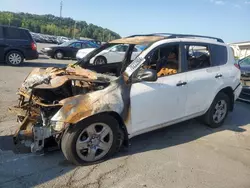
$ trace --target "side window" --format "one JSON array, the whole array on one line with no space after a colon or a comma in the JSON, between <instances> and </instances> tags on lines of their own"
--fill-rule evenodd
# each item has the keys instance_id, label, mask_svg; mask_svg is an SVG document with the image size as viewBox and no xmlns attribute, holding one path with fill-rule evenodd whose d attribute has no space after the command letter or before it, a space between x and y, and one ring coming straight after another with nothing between
<instances>
[{"instance_id":1,"label":"side window","mask_svg":"<svg viewBox=\"0 0 250 188\"><path fill-rule=\"evenodd\" d=\"M75 47L75 44L77 43L72 43L68 46L71 47Z\"/></svg>"},{"instance_id":2,"label":"side window","mask_svg":"<svg viewBox=\"0 0 250 188\"><path fill-rule=\"evenodd\" d=\"M206 68L211 66L210 57L210 53L208 47L204 45L186 45L185 48L187 52L187 56L188 70L189 71Z\"/></svg>"},{"instance_id":3,"label":"side window","mask_svg":"<svg viewBox=\"0 0 250 188\"><path fill-rule=\"evenodd\" d=\"M175 74L179 72L180 63L179 54L179 45L166 45L168 46L164 46L157 48L149 54L146 58L147 59L144 65L145 68L148 68L156 70L157 72L158 77Z\"/></svg>"},{"instance_id":4,"label":"side window","mask_svg":"<svg viewBox=\"0 0 250 188\"><path fill-rule=\"evenodd\" d=\"M5 29L6 39L26 39L24 40L28 39L28 37L24 30L13 28L8 28L8 27Z\"/></svg>"},{"instance_id":5,"label":"side window","mask_svg":"<svg viewBox=\"0 0 250 188\"><path fill-rule=\"evenodd\" d=\"M90 44L87 42L86 43L82 43L82 48L91 48Z\"/></svg>"},{"instance_id":6,"label":"side window","mask_svg":"<svg viewBox=\"0 0 250 188\"><path fill-rule=\"evenodd\" d=\"M3 27L0 27L0 39L3 38L4 38L3 33Z\"/></svg>"},{"instance_id":7,"label":"side window","mask_svg":"<svg viewBox=\"0 0 250 188\"><path fill-rule=\"evenodd\" d=\"M81 49L82 48L82 44L80 43L75 43L75 48Z\"/></svg>"},{"instance_id":8,"label":"side window","mask_svg":"<svg viewBox=\"0 0 250 188\"><path fill-rule=\"evenodd\" d=\"M81 43L77 42L75 42L71 44L68 46L75 48L79 48L80 50L81 46Z\"/></svg>"},{"instance_id":9,"label":"side window","mask_svg":"<svg viewBox=\"0 0 250 188\"><path fill-rule=\"evenodd\" d=\"M217 45L210 45L211 47L211 52L212 66L217 66L226 64L228 60L228 56L227 49L225 46Z\"/></svg>"},{"instance_id":10,"label":"side window","mask_svg":"<svg viewBox=\"0 0 250 188\"><path fill-rule=\"evenodd\" d=\"M111 51L114 52L126 52L128 48L128 46L126 45L116 45L118 46L114 46Z\"/></svg>"},{"instance_id":11,"label":"side window","mask_svg":"<svg viewBox=\"0 0 250 188\"><path fill-rule=\"evenodd\" d=\"M134 47L133 52L138 52L138 49Z\"/></svg>"}]
</instances>

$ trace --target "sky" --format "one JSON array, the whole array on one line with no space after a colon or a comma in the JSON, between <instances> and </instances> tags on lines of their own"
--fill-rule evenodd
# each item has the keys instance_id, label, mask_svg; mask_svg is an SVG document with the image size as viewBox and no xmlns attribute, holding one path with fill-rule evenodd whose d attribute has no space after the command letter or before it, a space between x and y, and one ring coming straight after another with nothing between
<instances>
[{"instance_id":1,"label":"sky","mask_svg":"<svg viewBox=\"0 0 250 188\"><path fill-rule=\"evenodd\" d=\"M150 33L172 33L195 34L219 37L228 42L250 41L250 0L122 0L63 0L62 16L84 21L112 30L124 37L128 35ZM0 11L27 12L37 14L52 14L58 16L60 15L60 0L1 0Z\"/></svg>"}]
</instances>

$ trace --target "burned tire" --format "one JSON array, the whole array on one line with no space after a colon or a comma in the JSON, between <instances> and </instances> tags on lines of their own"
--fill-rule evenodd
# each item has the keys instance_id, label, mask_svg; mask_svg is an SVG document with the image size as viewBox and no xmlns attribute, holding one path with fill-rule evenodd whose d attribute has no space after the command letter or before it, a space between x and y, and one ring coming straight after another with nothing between
<instances>
[{"instance_id":1,"label":"burned tire","mask_svg":"<svg viewBox=\"0 0 250 188\"><path fill-rule=\"evenodd\" d=\"M102 161L112 156L115 152L119 150L121 141L120 140L120 134L118 123L112 116L106 115L98 115L93 118L80 122L74 125L67 130L62 137L61 148L64 155L67 160L76 165L85 165L94 164Z\"/></svg>"},{"instance_id":2,"label":"burned tire","mask_svg":"<svg viewBox=\"0 0 250 188\"><path fill-rule=\"evenodd\" d=\"M20 52L16 51L11 51L9 52L8 52L5 58L7 64L13 66L17 66L21 64L22 63L23 63L24 58L22 54Z\"/></svg>"},{"instance_id":3,"label":"burned tire","mask_svg":"<svg viewBox=\"0 0 250 188\"><path fill-rule=\"evenodd\" d=\"M56 51L54 57L57 59L63 59L64 57L63 51L62 53L59 49L59 51Z\"/></svg>"},{"instance_id":4,"label":"burned tire","mask_svg":"<svg viewBox=\"0 0 250 188\"><path fill-rule=\"evenodd\" d=\"M221 126L224 122L228 114L230 103L229 97L225 93L221 92L219 93L218 93L214 100L209 109L204 116L204 121L209 127L213 128L217 128Z\"/></svg>"}]
</instances>

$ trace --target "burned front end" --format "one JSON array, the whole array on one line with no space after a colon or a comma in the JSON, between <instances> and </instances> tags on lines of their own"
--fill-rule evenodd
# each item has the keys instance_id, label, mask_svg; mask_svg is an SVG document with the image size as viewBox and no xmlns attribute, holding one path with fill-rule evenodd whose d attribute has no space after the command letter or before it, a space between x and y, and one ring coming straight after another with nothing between
<instances>
[{"instance_id":1,"label":"burned front end","mask_svg":"<svg viewBox=\"0 0 250 188\"><path fill-rule=\"evenodd\" d=\"M10 112L17 114L17 121L19 126L15 133L14 138L15 144L20 144L31 148L31 152L41 151L44 147L46 140L53 138L52 139L58 142L60 139L64 131L72 121L53 121L53 118L63 106L66 101L71 101L67 105L68 113L76 109L69 109L73 102L75 103L82 102L75 100L68 100L73 97L80 98L85 96L86 94L102 90L110 85L110 80L117 78L111 76L99 74L77 66L69 66L64 68L38 68L33 70L25 80L18 91L19 99L18 105L9 109ZM84 111L86 111L86 107L82 104L78 114L77 110L74 114L78 115Z\"/></svg>"}]
</instances>

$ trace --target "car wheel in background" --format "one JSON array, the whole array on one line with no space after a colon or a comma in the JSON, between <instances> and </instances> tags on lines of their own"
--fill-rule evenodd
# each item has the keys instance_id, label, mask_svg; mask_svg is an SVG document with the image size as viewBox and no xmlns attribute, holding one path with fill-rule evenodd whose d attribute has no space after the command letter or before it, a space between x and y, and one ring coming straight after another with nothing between
<instances>
[{"instance_id":1,"label":"car wheel in background","mask_svg":"<svg viewBox=\"0 0 250 188\"><path fill-rule=\"evenodd\" d=\"M229 108L230 102L228 95L222 92L220 92L215 98L209 109L204 116L204 120L205 122L208 126L213 128L217 128L221 126L225 120L225 119L227 116Z\"/></svg>"},{"instance_id":2,"label":"car wheel in background","mask_svg":"<svg viewBox=\"0 0 250 188\"><path fill-rule=\"evenodd\" d=\"M94 61L94 65L98 65L107 64L107 62L106 58L102 56L100 56L96 57L96 59Z\"/></svg>"},{"instance_id":3,"label":"car wheel in background","mask_svg":"<svg viewBox=\"0 0 250 188\"><path fill-rule=\"evenodd\" d=\"M64 55L61 51L56 51L55 56L56 59L63 59Z\"/></svg>"},{"instance_id":4,"label":"car wheel in background","mask_svg":"<svg viewBox=\"0 0 250 188\"><path fill-rule=\"evenodd\" d=\"M20 52L16 51L10 51L6 56L6 62L8 65L17 66L21 64L22 63L23 63L24 58L22 54Z\"/></svg>"}]
</instances>

